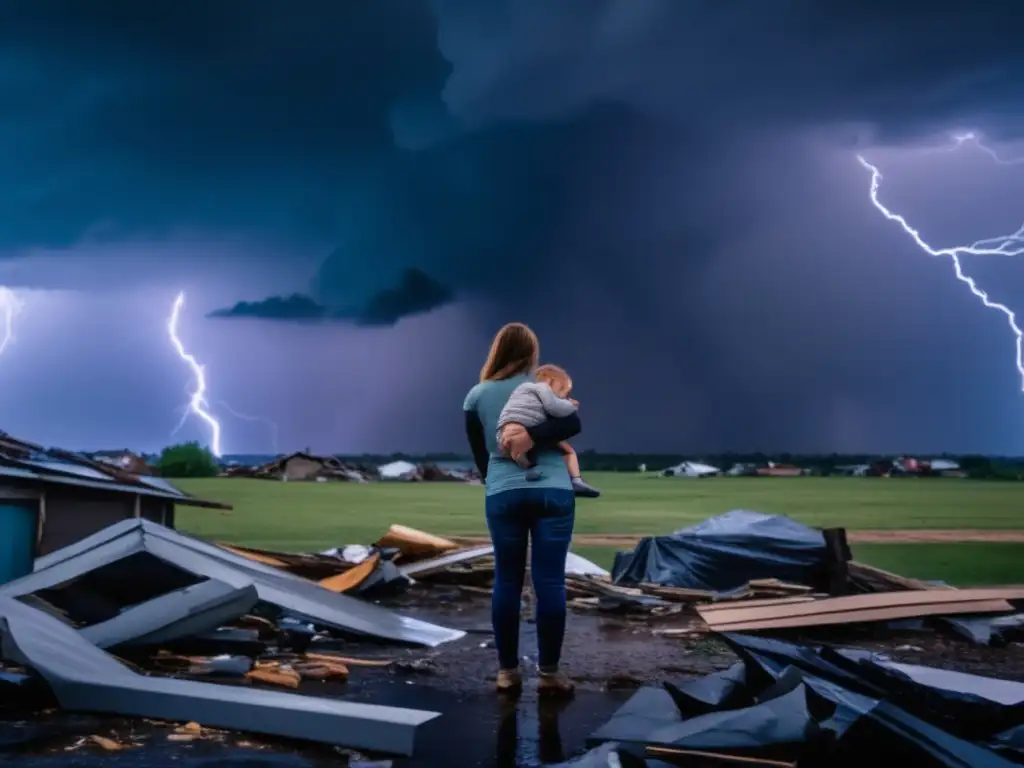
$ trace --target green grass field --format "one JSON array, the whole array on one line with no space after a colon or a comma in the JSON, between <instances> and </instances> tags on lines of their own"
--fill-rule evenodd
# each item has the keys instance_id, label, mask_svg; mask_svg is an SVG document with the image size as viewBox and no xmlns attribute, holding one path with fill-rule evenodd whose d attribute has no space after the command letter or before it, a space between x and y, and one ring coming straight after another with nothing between
<instances>
[{"instance_id":1,"label":"green grass field","mask_svg":"<svg viewBox=\"0 0 1024 768\"><path fill-rule=\"evenodd\" d=\"M740 508L788 515L809 525L863 530L955 529L1024 531L1024 483L950 480L906 480L875 478L751 478L692 480L610 473L588 475L588 480L604 490L602 498L578 503L576 530L579 535L667 533L719 513ZM335 483L287 483L246 479L179 480L179 487L199 497L231 504L235 510L227 515L215 510L179 508L178 526L205 538L279 550L311 551L341 544L372 542L393 522L441 534L484 535L482 487L453 483L378 483L362 485ZM944 579L958 584L1024 582L1024 545L1001 543L855 544L856 558L911 576ZM575 550L606 565L610 562L614 548L582 546Z\"/></svg>"}]
</instances>

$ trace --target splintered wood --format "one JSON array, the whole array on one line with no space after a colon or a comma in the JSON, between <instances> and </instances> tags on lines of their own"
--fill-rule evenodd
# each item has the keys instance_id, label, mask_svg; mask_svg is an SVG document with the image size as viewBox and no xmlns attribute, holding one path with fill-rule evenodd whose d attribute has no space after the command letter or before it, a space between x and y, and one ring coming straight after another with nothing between
<instances>
[{"instance_id":1,"label":"splintered wood","mask_svg":"<svg viewBox=\"0 0 1024 768\"><path fill-rule=\"evenodd\" d=\"M376 552L369 556L361 563L342 573L318 581L319 586L337 593L343 594L356 588L372 575L380 560L380 553Z\"/></svg>"}]
</instances>

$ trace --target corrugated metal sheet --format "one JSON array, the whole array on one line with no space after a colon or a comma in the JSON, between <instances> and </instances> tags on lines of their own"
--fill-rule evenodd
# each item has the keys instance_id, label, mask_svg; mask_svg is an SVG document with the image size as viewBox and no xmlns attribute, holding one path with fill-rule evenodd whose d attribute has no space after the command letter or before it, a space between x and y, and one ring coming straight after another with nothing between
<instances>
[{"instance_id":1,"label":"corrugated metal sheet","mask_svg":"<svg viewBox=\"0 0 1024 768\"><path fill-rule=\"evenodd\" d=\"M172 493L141 485L131 485L108 481L100 481L77 477L46 474L16 467L0 466L0 478L6 477L14 479L110 491L111 492L155 497L167 499L186 505L219 508L226 508L226 505L200 500L179 492Z\"/></svg>"},{"instance_id":2,"label":"corrugated metal sheet","mask_svg":"<svg viewBox=\"0 0 1024 768\"><path fill-rule=\"evenodd\" d=\"M54 472L64 473L90 479L106 481L110 481L110 476L91 467L82 465L78 465L63 461L43 460L33 460L20 460L21 464L39 468L41 471L49 473Z\"/></svg>"},{"instance_id":3,"label":"corrugated metal sheet","mask_svg":"<svg viewBox=\"0 0 1024 768\"><path fill-rule=\"evenodd\" d=\"M138 474L128 468L104 465L81 454L53 448L48 449L16 439L0 430L0 477L38 484L50 484L102 490L120 494L159 498L193 506L230 509L228 505L200 500L182 492L164 479Z\"/></svg>"}]
</instances>

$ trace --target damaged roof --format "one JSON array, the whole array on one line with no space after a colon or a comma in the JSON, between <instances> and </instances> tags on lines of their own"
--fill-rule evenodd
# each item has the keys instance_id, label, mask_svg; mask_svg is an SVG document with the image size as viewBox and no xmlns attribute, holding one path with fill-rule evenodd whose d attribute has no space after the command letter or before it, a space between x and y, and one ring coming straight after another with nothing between
<instances>
[{"instance_id":1,"label":"damaged roof","mask_svg":"<svg viewBox=\"0 0 1024 768\"><path fill-rule=\"evenodd\" d=\"M28 484L69 486L167 499L183 505L221 509L231 509L230 505L198 499L182 491L163 478L134 474L114 465L93 460L81 454L54 448L47 448L15 438L0 430L0 478Z\"/></svg>"}]
</instances>

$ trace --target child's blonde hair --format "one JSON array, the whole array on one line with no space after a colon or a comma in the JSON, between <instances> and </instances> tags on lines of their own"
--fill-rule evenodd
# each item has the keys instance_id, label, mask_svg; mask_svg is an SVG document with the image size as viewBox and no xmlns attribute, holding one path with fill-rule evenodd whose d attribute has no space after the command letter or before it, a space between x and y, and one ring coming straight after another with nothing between
<instances>
[{"instance_id":1,"label":"child's blonde hair","mask_svg":"<svg viewBox=\"0 0 1024 768\"><path fill-rule=\"evenodd\" d=\"M540 366L536 369L535 376L537 381L549 384L553 388L558 384L564 384L566 388L566 394L572 390L572 379L564 369L556 365L550 364L545 364Z\"/></svg>"}]
</instances>

